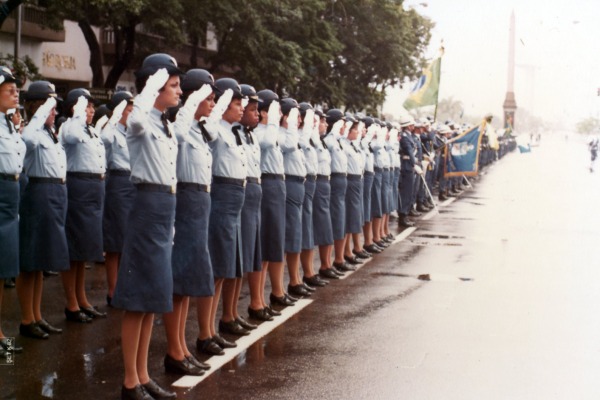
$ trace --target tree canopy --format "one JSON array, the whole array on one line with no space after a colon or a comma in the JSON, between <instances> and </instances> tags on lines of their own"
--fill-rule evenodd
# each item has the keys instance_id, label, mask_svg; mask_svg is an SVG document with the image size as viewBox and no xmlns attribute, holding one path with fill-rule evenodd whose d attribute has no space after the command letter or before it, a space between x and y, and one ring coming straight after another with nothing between
<instances>
[{"instance_id":1,"label":"tree canopy","mask_svg":"<svg viewBox=\"0 0 600 400\"><path fill-rule=\"evenodd\" d=\"M76 0L69 1L45 0L50 12L57 20L64 18L78 21L92 52L91 63L95 86L113 87L126 68L135 68L144 56L153 52L184 48L189 50L189 67L203 66L218 76L233 76L241 82L254 85L257 89L270 88L280 94L327 105L357 110L375 111L383 102L386 88L416 77L424 64L423 54L429 42L433 23L410 8L404 9L402 0L205 0ZM112 69L105 79L102 73L103 58L100 47L89 34L91 25L112 29L115 35L115 57ZM208 24L213 25L219 47L216 52L204 52L200 63L199 47L205 39ZM141 30L164 40L144 41L149 35L138 35Z\"/></svg>"}]
</instances>

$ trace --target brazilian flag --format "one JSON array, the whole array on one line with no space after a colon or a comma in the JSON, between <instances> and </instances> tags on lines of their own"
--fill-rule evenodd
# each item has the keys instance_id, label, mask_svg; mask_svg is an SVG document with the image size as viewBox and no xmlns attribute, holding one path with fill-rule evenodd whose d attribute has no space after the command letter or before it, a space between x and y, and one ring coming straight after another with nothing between
<instances>
[{"instance_id":1,"label":"brazilian flag","mask_svg":"<svg viewBox=\"0 0 600 400\"><path fill-rule=\"evenodd\" d=\"M405 101L403 105L407 110L430 105L436 105L438 101L438 96L440 79L441 63L441 57L437 57L430 65L423 69L423 72L421 76L415 84L408 97Z\"/></svg>"}]
</instances>

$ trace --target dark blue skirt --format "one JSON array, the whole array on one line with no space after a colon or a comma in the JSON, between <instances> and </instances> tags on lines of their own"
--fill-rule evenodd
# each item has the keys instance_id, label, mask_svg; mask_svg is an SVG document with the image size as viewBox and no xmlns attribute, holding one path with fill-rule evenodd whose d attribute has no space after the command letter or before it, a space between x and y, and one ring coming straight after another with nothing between
<instances>
[{"instance_id":1,"label":"dark blue skirt","mask_svg":"<svg viewBox=\"0 0 600 400\"><path fill-rule=\"evenodd\" d=\"M40 271L65 271L70 269L68 247L66 237L65 226L67 207L67 188L65 184L55 183L46 183L30 182L26 188L20 206L20 269L25 272Z\"/></svg>"},{"instance_id":2,"label":"dark blue skirt","mask_svg":"<svg viewBox=\"0 0 600 400\"><path fill-rule=\"evenodd\" d=\"M261 209L262 189L260 184L254 183L247 183L245 191L245 197L241 215L242 243L243 272L253 272L262 270L261 241L260 235L261 221Z\"/></svg>"},{"instance_id":3,"label":"dark blue skirt","mask_svg":"<svg viewBox=\"0 0 600 400\"><path fill-rule=\"evenodd\" d=\"M374 176L371 193L371 218L381 218L382 216L381 191L382 193L382 171L375 171Z\"/></svg>"},{"instance_id":4,"label":"dark blue skirt","mask_svg":"<svg viewBox=\"0 0 600 400\"><path fill-rule=\"evenodd\" d=\"M345 227L346 213L345 200L347 184L347 178L344 176L337 175L331 177L331 186L330 209L332 225L333 235L334 240L340 240L345 238Z\"/></svg>"},{"instance_id":5,"label":"dark blue skirt","mask_svg":"<svg viewBox=\"0 0 600 400\"><path fill-rule=\"evenodd\" d=\"M183 188L178 185L176 205L174 242L172 252L173 294L185 296L212 296L214 292L214 283L213 272L208 247L208 233L211 204L211 198L209 193L193 188Z\"/></svg>"},{"instance_id":6,"label":"dark blue skirt","mask_svg":"<svg viewBox=\"0 0 600 400\"><path fill-rule=\"evenodd\" d=\"M390 212L389 195L391 189L390 170L384 170L382 174L381 200L382 208L382 213L387 214Z\"/></svg>"},{"instance_id":7,"label":"dark blue skirt","mask_svg":"<svg viewBox=\"0 0 600 400\"><path fill-rule=\"evenodd\" d=\"M392 207L392 211L394 210L398 210L399 208L399 192L400 172L400 168L394 168L393 182L392 187L393 193L393 197L391 205Z\"/></svg>"},{"instance_id":8,"label":"dark blue skirt","mask_svg":"<svg viewBox=\"0 0 600 400\"><path fill-rule=\"evenodd\" d=\"M19 210L20 186L18 181L8 181L0 180L0 279L12 278L17 276L19 272Z\"/></svg>"},{"instance_id":9,"label":"dark blue skirt","mask_svg":"<svg viewBox=\"0 0 600 400\"><path fill-rule=\"evenodd\" d=\"M347 182L346 196L345 199L346 214L345 227L346 233L362 233L363 218L362 220L363 206L362 201L363 183L362 179L357 179L349 178Z\"/></svg>"},{"instance_id":10,"label":"dark blue skirt","mask_svg":"<svg viewBox=\"0 0 600 400\"><path fill-rule=\"evenodd\" d=\"M401 171L402 184L400 188L401 210L400 214L408 215L413 204L412 201L414 185L415 177L415 173L412 171Z\"/></svg>"},{"instance_id":11,"label":"dark blue skirt","mask_svg":"<svg viewBox=\"0 0 600 400\"><path fill-rule=\"evenodd\" d=\"M304 200L302 208L302 250L310 250L314 248L315 244L313 228L313 201L316 189L316 181L311 179L307 179L304 184Z\"/></svg>"},{"instance_id":12,"label":"dark blue skirt","mask_svg":"<svg viewBox=\"0 0 600 400\"><path fill-rule=\"evenodd\" d=\"M65 227L70 261L103 261L102 219L105 190L104 180L69 176L67 180L68 198L67 214Z\"/></svg>"},{"instance_id":13,"label":"dark blue skirt","mask_svg":"<svg viewBox=\"0 0 600 400\"><path fill-rule=\"evenodd\" d=\"M106 188L103 217L103 230L104 252L122 253L126 224L135 194L135 188L128 176L118 176L108 175L105 188Z\"/></svg>"},{"instance_id":14,"label":"dark blue skirt","mask_svg":"<svg viewBox=\"0 0 600 400\"><path fill-rule=\"evenodd\" d=\"M363 183L363 224L372 221L371 212L371 194L374 178L374 174L365 172Z\"/></svg>"},{"instance_id":15,"label":"dark blue skirt","mask_svg":"<svg viewBox=\"0 0 600 400\"><path fill-rule=\"evenodd\" d=\"M263 196L261 204L261 244L263 261L270 262L284 262L285 220L286 188L284 180L270 179L262 179L262 186Z\"/></svg>"},{"instance_id":16,"label":"dark blue skirt","mask_svg":"<svg viewBox=\"0 0 600 400\"><path fill-rule=\"evenodd\" d=\"M293 180L286 180L286 205L285 228L285 246L284 248L286 253L299 253L302 248L302 204L303 206L305 192L304 187L304 182Z\"/></svg>"},{"instance_id":17,"label":"dark blue skirt","mask_svg":"<svg viewBox=\"0 0 600 400\"><path fill-rule=\"evenodd\" d=\"M315 194L313 200L313 212L312 219L313 223L314 241L316 245L320 246L333 244L333 235L330 210L330 197L331 191L330 182L318 180L316 184Z\"/></svg>"},{"instance_id":18,"label":"dark blue skirt","mask_svg":"<svg viewBox=\"0 0 600 400\"><path fill-rule=\"evenodd\" d=\"M116 286L112 301L114 307L132 311L150 313L163 313L172 311L173 279L171 261L176 201L176 196L170 193L154 192L137 190L129 216Z\"/></svg>"},{"instance_id":19,"label":"dark blue skirt","mask_svg":"<svg viewBox=\"0 0 600 400\"><path fill-rule=\"evenodd\" d=\"M211 190L211 210L209 222L209 238L208 243L214 278L220 278L231 279L243 277L241 227L241 212L245 195L245 188L239 185L224 183L213 183Z\"/></svg>"}]
</instances>

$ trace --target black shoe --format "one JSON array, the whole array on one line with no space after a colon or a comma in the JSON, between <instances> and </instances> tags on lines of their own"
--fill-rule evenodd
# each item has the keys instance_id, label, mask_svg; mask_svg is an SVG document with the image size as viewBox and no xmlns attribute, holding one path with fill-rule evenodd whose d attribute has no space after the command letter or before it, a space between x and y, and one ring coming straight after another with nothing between
<instances>
[{"instance_id":1,"label":"black shoe","mask_svg":"<svg viewBox=\"0 0 600 400\"><path fill-rule=\"evenodd\" d=\"M137 385L133 388L129 389L122 385L121 396L121 400L155 400L155 398L150 395L142 385Z\"/></svg>"},{"instance_id":2,"label":"black shoe","mask_svg":"<svg viewBox=\"0 0 600 400\"><path fill-rule=\"evenodd\" d=\"M414 209L411 209L409 213L410 217L411 216L417 217L422 215L422 214Z\"/></svg>"},{"instance_id":3,"label":"black shoe","mask_svg":"<svg viewBox=\"0 0 600 400\"><path fill-rule=\"evenodd\" d=\"M4 288L15 288L16 284L15 277L11 278L4 279Z\"/></svg>"},{"instance_id":4,"label":"black shoe","mask_svg":"<svg viewBox=\"0 0 600 400\"><path fill-rule=\"evenodd\" d=\"M189 362L197 367L202 370L208 370L211 368L209 364L202 362L197 359L192 355L190 354L191 355L187 356L186 357Z\"/></svg>"},{"instance_id":5,"label":"black shoe","mask_svg":"<svg viewBox=\"0 0 600 400\"><path fill-rule=\"evenodd\" d=\"M353 254L360 259L366 259L371 258L371 254L364 250L358 251L352 250Z\"/></svg>"},{"instance_id":6,"label":"black shoe","mask_svg":"<svg viewBox=\"0 0 600 400\"><path fill-rule=\"evenodd\" d=\"M339 279L339 275L334 272L332 268L329 268L325 269L320 269L319 271L319 275L326 278L331 279Z\"/></svg>"},{"instance_id":7,"label":"black shoe","mask_svg":"<svg viewBox=\"0 0 600 400\"><path fill-rule=\"evenodd\" d=\"M340 277L344 276L346 274L340 270L334 265L331 266L332 271Z\"/></svg>"},{"instance_id":8,"label":"black shoe","mask_svg":"<svg viewBox=\"0 0 600 400\"><path fill-rule=\"evenodd\" d=\"M16 342L14 339L10 339L5 337L5 338L0 339L0 349L1 349L6 353L22 353L23 351L23 347L16 344Z\"/></svg>"},{"instance_id":9,"label":"black shoe","mask_svg":"<svg viewBox=\"0 0 600 400\"><path fill-rule=\"evenodd\" d=\"M20 335L31 338L40 339L48 339L49 335L40 328L37 323L33 322L27 325L20 324L19 331Z\"/></svg>"},{"instance_id":10,"label":"black shoe","mask_svg":"<svg viewBox=\"0 0 600 400\"><path fill-rule=\"evenodd\" d=\"M248 313L250 318L260 321L271 321L273 320L273 316L268 312L266 308L261 309L257 310L248 307Z\"/></svg>"},{"instance_id":11,"label":"black shoe","mask_svg":"<svg viewBox=\"0 0 600 400\"><path fill-rule=\"evenodd\" d=\"M299 284L294 286L288 285L288 292L295 296L309 297L313 293L305 289L303 284Z\"/></svg>"},{"instance_id":12,"label":"black shoe","mask_svg":"<svg viewBox=\"0 0 600 400\"><path fill-rule=\"evenodd\" d=\"M286 307L289 306L293 306L295 303L292 301L284 294L284 296L278 297L271 293L270 296L270 301L272 305L274 304Z\"/></svg>"},{"instance_id":13,"label":"black shoe","mask_svg":"<svg viewBox=\"0 0 600 400\"><path fill-rule=\"evenodd\" d=\"M382 238L381 236L381 241L389 245L390 243L391 245L392 241L388 236L383 236Z\"/></svg>"},{"instance_id":14,"label":"black shoe","mask_svg":"<svg viewBox=\"0 0 600 400\"><path fill-rule=\"evenodd\" d=\"M334 268L343 272L347 272L354 271L357 269L356 267L346 262L338 263L334 262L332 266Z\"/></svg>"},{"instance_id":15,"label":"black shoe","mask_svg":"<svg viewBox=\"0 0 600 400\"><path fill-rule=\"evenodd\" d=\"M372 244L364 246L364 249L368 252L372 254L378 254L382 252L382 251L379 247L374 244Z\"/></svg>"},{"instance_id":16,"label":"black shoe","mask_svg":"<svg viewBox=\"0 0 600 400\"><path fill-rule=\"evenodd\" d=\"M444 193L440 193L438 196L438 198L441 202L442 201L448 200L449 196L448 198Z\"/></svg>"},{"instance_id":17,"label":"black shoe","mask_svg":"<svg viewBox=\"0 0 600 400\"><path fill-rule=\"evenodd\" d=\"M212 339L213 341L223 349L228 348L233 348L237 347L237 344L233 342L227 340L218 334L216 334Z\"/></svg>"},{"instance_id":18,"label":"black shoe","mask_svg":"<svg viewBox=\"0 0 600 400\"><path fill-rule=\"evenodd\" d=\"M238 336L246 336L250 334L248 330L244 328L240 325L234 320L227 322L220 320L219 323L219 333L225 333Z\"/></svg>"},{"instance_id":19,"label":"black shoe","mask_svg":"<svg viewBox=\"0 0 600 400\"><path fill-rule=\"evenodd\" d=\"M253 330L257 328L258 326L249 322L244 318L240 316L236 318L236 321L239 325L248 330Z\"/></svg>"},{"instance_id":20,"label":"black shoe","mask_svg":"<svg viewBox=\"0 0 600 400\"><path fill-rule=\"evenodd\" d=\"M204 340L198 339L196 341L196 350L200 353L211 355L223 355L224 353L223 348L218 345L212 338L209 338Z\"/></svg>"},{"instance_id":21,"label":"black shoe","mask_svg":"<svg viewBox=\"0 0 600 400\"><path fill-rule=\"evenodd\" d=\"M107 313L98 311L94 306L89 306L91 307L80 307L81 311L87 315L88 317L95 318L105 318L107 315Z\"/></svg>"},{"instance_id":22,"label":"black shoe","mask_svg":"<svg viewBox=\"0 0 600 400\"><path fill-rule=\"evenodd\" d=\"M92 321L93 319L80 310L72 311L65 308L65 312L66 318L68 321L84 323L88 323Z\"/></svg>"},{"instance_id":23,"label":"black shoe","mask_svg":"<svg viewBox=\"0 0 600 400\"><path fill-rule=\"evenodd\" d=\"M278 311L274 309L269 305L265 309L266 312L273 317L280 316L281 316L281 312Z\"/></svg>"},{"instance_id":24,"label":"black shoe","mask_svg":"<svg viewBox=\"0 0 600 400\"><path fill-rule=\"evenodd\" d=\"M285 293L284 296L289 300L295 303L295 302L299 301L300 298L298 297L292 296L288 293Z\"/></svg>"},{"instance_id":25,"label":"black shoe","mask_svg":"<svg viewBox=\"0 0 600 400\"><path fill-rule=\"evenodd\" d=\"M190 363L185 357L181 360L177 360L167 354L164 359L164 363L165 371L169 373L174 373L180 375L185 375L200 376L204 374L204 371Z\"/></svg>"},{"instance_id":26,"label":"black shoe","mask_svg":"<svg viewBox=\"0 0 600 400\"><path fill-rule=\"evenodd\" d=\"M52 334L57 333L55 334L62 333L62 329L58 328L55 327L49 324L45 319L42 319L36 322L41 329L47 333Z\"/></svg>"},{"instance_id":27,"label":"black shoe","mask_svg":"<svg viewBox=\"0 0 600 400\"><path fill-rule=\"evenodd\" d=\"M414 225L414 223L408 219L409 218L405 215L402 215L400 220L399 223L401 226L406 227L413 227Z\"/></svg>"},{"instance_id":28,"label":"black shoe","mask_svg":"<svg viewBox=\"0 0 600 400\"><path fill-rule=\"evenodd\" d=\"M313 293L316 291L316 288L307 284L304 282L302 282L302 286L308 291L312 294Z\"/></svg>"},{"instance_id":29,"label":"black shoe","mask_svg":"<svg viewBox=\"0 0 600 400\"><path fill-rule=\"evenodd\" d=\"M359 259L358 257L354 256L348 257L350 256L344 256L346 263L353 265L357 265L362 263Z\"/></svg>"},{"instance_id":30,"label":"black shoe","mask_svg":"<svg viewBox=\"0 0 600 400\"><path fill-rule=\"evenodd\" d=\"M374 241L375 244L379 247L383 249L386 249L389 245L389 244L381 240L379 241Z\"/></svg>"},{"instance_id":31,"label":"black shoe","mask_svg":"<svg viewBox=\"0 0 600 400\"><path fill-rule=\"evenodd\" d=\"M168 391L159 386L154 380L150 379L148 382L142 385L146 389L147 393L151 395L153 399L160 400L164 400L173 399L177 398L177 394L174 392Z\"/></svg>"},{"instance_id":32,"label":"black shoe","mask_svg":"<svg viewBox=\"0 0 600 400\"><path fill-rule=\"evenodd\" d=\"M326 286L329 282L320 278L319 275L316 274L310 277L303 277L303 282L313 287L322 287Z\"/></svg>"},{"instance_id":33,"label":"black shoe","mask_svg":"<svg viewBox=\"0 0 600 400\"><path fill-rule=\"evenodd\" d=\"M112 297L108 295L106 295L106 302L109 307L112 307Z\"/></svg>"},{"instance_id":34,"label":"black shoe","mask_svg":"<svg viewBox=\"0 0 600 400\"><path fill-rule=\"evenodd\" d=\"M421 203L417 205L416 210L419 212L428 212L430 209L423 204Z\"/></svg>"}]
</instances>

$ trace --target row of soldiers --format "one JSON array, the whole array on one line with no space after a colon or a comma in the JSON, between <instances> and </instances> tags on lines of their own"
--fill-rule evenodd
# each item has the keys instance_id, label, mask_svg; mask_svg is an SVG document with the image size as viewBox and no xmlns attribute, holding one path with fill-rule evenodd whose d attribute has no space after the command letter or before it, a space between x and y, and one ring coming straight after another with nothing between
<instances>
[{"instance_id":1,"label":"row of soldiers","mask_svg":"<svg viewBox=\"0 0 600 400\"><path fill-rule=\"evenodd\" d=\"M429 121L404 117L398 124L330 108L326 113L305 102L300 102L226 78L215 81L210 72L196 68L184 74L170 55L159 53L147 57L136 74L137 97L128 92L116 92L110 102L111 114L91 125L95 114L94 99L85 88L70 90L64 102L66 121L55 131L57 96L53 85L45 81L32 82L25 96L25 110L29 121L21 136L8 114L19 105L18 82L7 68L0 69L0 151L0 203L5 211L0 217L1 250L0 279L16 276L21 315L20 335L42 339L62 331L41 316L43 272L60 271L65 293L65 319L84 324L107 315L89 303L85 288L85 263L104 261L107 273L107 304L123 310L122 346L125 371L122 399L174 398L176 394L161 387L148 376L147 363L154 313L163 313L168 345L164 361L166 371L187 375L202 375L210 366L198 360L188 348L184 335L190 300L195 299L199 328L195 350L215 357L236 343L220 335L245 336L260 323L280 315L281 307L289 307L388 247L394 237L389 228L391 216L397 214L401 226L413 226L409 217L434 207L431 189L437 185L440 199L459 193L460 180L444 180L442 151L445 143L456 131L445 125L434 131ZM244 275L248 280L251 298L246 319L237 310ZM321 261L318 273L313 264L315 248ZM267 277L272 287L268 302L264 296ZM217 307L223 299L217 332ZM287 264L289 279L286 291L284 269Z\"/></svg>"}]
</instances>

